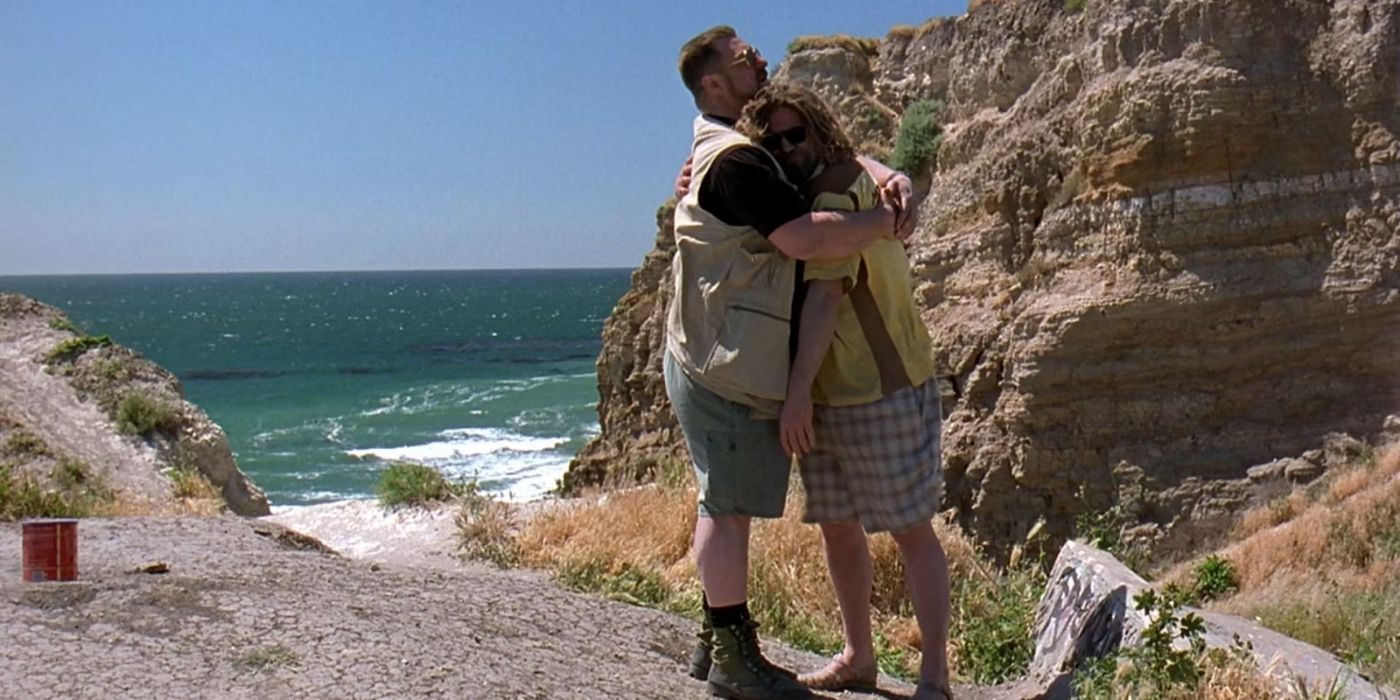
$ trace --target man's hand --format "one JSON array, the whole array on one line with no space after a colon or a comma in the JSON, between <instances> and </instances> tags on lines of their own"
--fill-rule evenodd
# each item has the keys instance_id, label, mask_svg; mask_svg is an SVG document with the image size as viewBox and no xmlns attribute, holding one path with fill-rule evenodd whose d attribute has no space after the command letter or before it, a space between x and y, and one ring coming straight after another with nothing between
<instances>
[{"instance_id":1,"label":"man's hand","mask_svg":"<svg viewBox=\"0 0 1400 700\"><path fill-rule=\"evenodd\" d=\"M896 214L895 229L894 237L905 242L912 234L917 224L917 204L914 199L914 190L912 181L902 173L897 173L888 180L882 188L881 195L882 199L894 205Z\"/></svg>"},{"instance_id":2,"label":"man's hand","mask_svg":"<svg viewBox=\"0 0 1400 700\"><path fill-rule=\"evenodd\" d=\"M675 196L678 201L686 196L690 188L692 177L693 156L689 156L684 163L675 180Z\"/></svg>"},{"instance_id":3,"label":"man's hand","mask_svg":"<svg viewBox=\"0 0 1400 700\"><path fill-rule=\"evenodd\" d=\"M788 455L800 457L811 451L814 444L813 415L813 406L809 393L790 390L788 396L783 405L780 416L780 441Z\"/></svg>"}]
</instances>

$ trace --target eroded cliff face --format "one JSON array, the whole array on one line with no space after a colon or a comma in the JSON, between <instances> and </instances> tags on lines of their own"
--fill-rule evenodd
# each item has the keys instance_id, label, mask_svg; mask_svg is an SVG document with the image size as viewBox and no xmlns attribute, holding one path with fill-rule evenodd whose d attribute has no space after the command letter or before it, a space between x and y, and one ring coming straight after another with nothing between
<instances>
[{"instance_id":1,"label":"eroded cliff face","mask_svg":"<svg viewBox=\"0 0 1400 700\"><path fill-rule=\"evenodd\" d=\"M1001 547L1016 543L1043 517L1052 536L1067 536L1078 514L1119 503L1159 542L1186 544L1217 529L1249 498L1247 468L1319 447L1330 431L1373 437L1400 400L1400 95L1400 7L1388 0L1147 0L1090 3L1081 13L1065 13L1061 0L1001 0L981 4L963 17L890 34L873 61L834 46L791 56L781 74L813 84L838 106L861 140L888 138L888 131L859 131L874 104L897 111L916 99L939 98L946 104L946 135L911 250L916 266L916 294L934 339L941 373L956 393L943 433L949 509L978 536ZM677 441L669 416L655 411L643 419L603 424L615 468L626 471L628 445ZM624 344L607 337L600 368L626 365L650 337L645 356L655 365L661 333L628 333ZM661 397L659 377L631 373L626 396ZM600 373L605 416L614 411L615 375ZM665 277L657 247L637 279Z\"/></svg>"},{"instance_id":2,"label":"eroded cliff face","mask_svg":"<svg viewBox=\"0 0 1400 700\"><path fill-rule=\"evenodd\" d=\"M652 480L663 465L686 460L683 436L666 397L662 366L665 344L666 311L674 290L670 269L675 247L673 225L674 202L668 202L657 209L657 232L655 246L632 276L632 288L621 298L603 326L603 348L596 364L599 381L599 417L601 432L575 457L561 482L561 490L571 494L591 486L614 486Z\"/></svg>"},{"instance_id":3,"label":"eroded cliff face","mask_svg":"<svg viewBox=\"0 0 1400 700\"><path fill-rule=\"evenodd\" d=\"M180 472L194 472L205 478L232 512L242 515L268 515L268 499L237 467L224 433L201 409L184 400L183 387L173 374L129 349L111 343L110 339L79 335L59 310L21 295L0 293L0 442L0 466L52 486L77 480L116 500L118 508L134 514L176 512L177 494L171 480ZM140 405L124 406L131 398L140 399Z\"/></svg>"}]
</instances>

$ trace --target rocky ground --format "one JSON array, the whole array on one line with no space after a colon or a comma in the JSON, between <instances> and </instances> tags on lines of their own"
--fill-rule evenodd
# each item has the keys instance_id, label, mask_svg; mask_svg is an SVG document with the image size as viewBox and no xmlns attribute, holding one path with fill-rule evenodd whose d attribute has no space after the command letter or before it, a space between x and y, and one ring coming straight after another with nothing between
<instances>
[{"instance_id":1,"label":"rocky ground","mask_svg":"<svg viewBox=\"0 0 1400 700\"><path fill-rule=\"evenodd\" d=\"M80 522L80 581L36 585L20 581L21 528L13 523L0 525L0 638L0 677L7 678L5 696L32 698L197 697L322 698L703 698L705 686L687 677L683 663L692 639L693 623L671 615L566 591L537 572L507 571L430 556L393 564L338 555L314 540L269 522L228 517L95 519ZM770 644L770 653L782 663L804 668L822 659ZM881 696L900 697L909 687L887 682ZM145 573L142 568L158 562L169 567L166 573Z\"/></svg>"}]
</instances>

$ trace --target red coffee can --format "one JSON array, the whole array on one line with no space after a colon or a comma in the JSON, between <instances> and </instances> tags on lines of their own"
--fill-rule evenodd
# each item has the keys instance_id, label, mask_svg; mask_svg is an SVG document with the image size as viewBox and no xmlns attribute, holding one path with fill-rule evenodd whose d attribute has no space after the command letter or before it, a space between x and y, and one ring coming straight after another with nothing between
<instances>
[{"instance_id":1,"label":"red coffee can","mask_svg":"<svg viewBox=\"0 0 1400 700\"><path fill-rule=\"evenodd\" d=\"M22 524L23 541L22 580L29 582L60 581L71 581L77 579L77 521L73 519L25 520Z\"/></svg>"}]
</instances>

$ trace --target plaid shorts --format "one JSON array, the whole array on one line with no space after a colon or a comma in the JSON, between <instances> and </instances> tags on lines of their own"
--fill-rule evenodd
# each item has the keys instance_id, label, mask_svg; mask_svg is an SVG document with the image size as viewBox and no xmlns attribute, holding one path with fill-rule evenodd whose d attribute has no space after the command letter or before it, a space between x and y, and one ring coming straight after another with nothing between
<instances>
[{"instance_id":1,"label":"plaid shorts","mask_svg":"<svg viewBox=\"0 0 1400 700\"><path fill-rule=\"evenodd\" d=\"M858 520L866 532L899 532L933 518L939 506L943 481L940 454L941 405L936 380L930 379L920 386L902 389L871 403L852 406L815 406L815 449L800 460L800 476L806 495L805 522L834 522Z\"/></svg>"}]
</instances>

